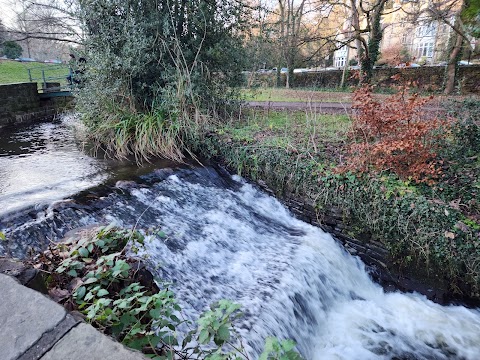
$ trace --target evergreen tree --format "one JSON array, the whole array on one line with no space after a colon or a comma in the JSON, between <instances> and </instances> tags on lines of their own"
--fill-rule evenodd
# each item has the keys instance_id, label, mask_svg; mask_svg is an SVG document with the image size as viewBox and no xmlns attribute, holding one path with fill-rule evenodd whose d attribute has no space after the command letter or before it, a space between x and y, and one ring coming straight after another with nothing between
<instances>
[{"instance_id":1,"label":"evergreen tree","mask_svg":"<svg viewBox=\"0 0 480 360\"><path fill-rule=\"evenodd\" d=\"M3 55L10 59L14 59L20 57L22 54L23 49L22 48L17 42L13 41L7 41L2 44L3 51Z\"/></svg>"}]
</instances>

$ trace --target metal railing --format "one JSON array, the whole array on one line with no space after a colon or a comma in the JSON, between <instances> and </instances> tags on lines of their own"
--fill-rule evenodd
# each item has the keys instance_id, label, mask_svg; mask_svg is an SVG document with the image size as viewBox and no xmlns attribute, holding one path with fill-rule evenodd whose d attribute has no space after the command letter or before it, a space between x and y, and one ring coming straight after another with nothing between
<instances>
[{"instance_id":1,"label":"metal railing","mask_svg":"<svg viewBox=\"0 0 480 360\"><path fill-rule=\"evenodd\" d=\"M74 77L74 71L70 68L63 65L51 65L44 67L39 67L27 68L30 83L31 82L36 82L40 84L39 91L40 93L44 93L72 91L75 86Z\"/></svg>"}]
</instances>

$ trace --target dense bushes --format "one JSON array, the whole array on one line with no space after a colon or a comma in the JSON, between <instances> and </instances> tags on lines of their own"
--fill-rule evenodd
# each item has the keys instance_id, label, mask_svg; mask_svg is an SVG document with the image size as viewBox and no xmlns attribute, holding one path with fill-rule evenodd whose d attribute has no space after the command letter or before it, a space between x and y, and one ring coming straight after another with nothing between
<instances>
[{"instance_id":1,"label":"dense bushes","mask_svg":"<svg viewBox=\"0 0 480 360\"><path fill-rule=\"evenodd\" d=\"M425 182L432 184L441 174L437 152L440 146L439 141L446 137L449 125L449 121L428 117L423 108L428 101L419 99L417 94L409 95L407 87L401 87L398 92L386 101L381 103L373 98L372 93L374 87L367 85L355 91L353 109L355 110L351 135L352 139L348 150L349 156L343 166L344 170L360 171L362 172L391 170L404 180L411 179L417 182Z\"/></svg>"},{"instance_id":2,"label":"dense bushes","mask_svg":"<svg viewBox=\"0 0 480 360\"><path fill-rule=\"evenodd\" d=\"M195 131L196 126L221 113L235 97L234 87L241 82L242 57L241 42L236 31L243 23L244 9L237 1L213 2L204 0L188 1L173 0L161 2L143 1L131 2L123 0L107 1L82 1L82 18L87 36L86 58L88 67L78 97L79 108L94 140L121 155L132 153L144 157L160 155L178 160L184 150L182 138L187 131Z\"/></svg>"}]
</instances>

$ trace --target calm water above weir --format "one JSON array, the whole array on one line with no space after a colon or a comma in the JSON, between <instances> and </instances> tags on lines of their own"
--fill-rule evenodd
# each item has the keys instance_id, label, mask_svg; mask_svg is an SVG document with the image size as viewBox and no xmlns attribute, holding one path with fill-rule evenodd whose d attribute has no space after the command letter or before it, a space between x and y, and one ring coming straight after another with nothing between
<instances>
[{"instance_id":1,"label":"calm water above weir","mask_svg":"<svg viewBox=\"0 0 480 360\"><path fill-rule=\"evenodd\" d=\"M124 178L139 172L145 172L163 164L168 164L165 161L140 169L131 161L120 162L88 156L81 148L81 142L75 138L75 133L81 132L78 122L73 115L66 115L61 120L29 126L25 126L15 130L0 130L0 217L28 206L38 208L114 178Z\"/></svg>"},{"instance_id":2,"label":"calm water above weir","mask_svg":"<svg viewBox=\"0 0 480 360\"><path fill-rule=\"evenodd\" d=\"M30 177L33 200L25 195L25 206L18 199L15 214L0 216L0 230L5 232L10 241L0 243L0 252L23 256L29 247L42 247L51 239L59 239L70 229L93 224L114 222L123 226L134 226L154 233L161 229L167 237L147 236L145 253L151 268L162 278L170 282L187 316L194 318L215 300L226 298L242 304L245 315L239 325L254 359L258 355L267 335L295 339L298 349L307 360L326 359L480 359L480 311L457 306L440 306L416 294L386 293L370 279L362 263L348 254L326 233L294 218L279 202L238 177L218 172L211 168L145 170L145 174L132 174L115 183L118 177L105 162L85 156L72 145L72 156L83 157L95 170L85 173L84 162L76 161L80 168L70 169L72 175L80 172L88 183L79 190L107 181L105 185L93 187L69 199L31 210L31 205L35 203L36 177ZM37 165L25 162L21 171L27 171ZM8 206L8 199L0 198L2 209Z\"/></svg>"}]
</instances>

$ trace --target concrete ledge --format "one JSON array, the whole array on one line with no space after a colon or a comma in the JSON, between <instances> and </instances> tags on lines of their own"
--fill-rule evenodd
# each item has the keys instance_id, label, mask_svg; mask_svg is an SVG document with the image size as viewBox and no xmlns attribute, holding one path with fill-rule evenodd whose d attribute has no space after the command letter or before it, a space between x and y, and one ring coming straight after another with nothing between
<instances>
[{"instance_id":1,"label":"concrete ledge","mask_svg":"<svg viewBox=\"0 0 480 360\"><path fill-rule=\"evenodd\" d=\"M51 331L66 317L66 312L63 307L54 302L43 295L20 284L14 279L6 275L0 274L0 359L5 360L12 360L17 359L37 342L41 338L44 333Z\"/></svg>"},{"instance_id":2,"label":"concrete ledge","mask_svg":"<svg viewBox=\"0 0 480 360\"><path fill-rule=\"evenodd\" d=\"M122 345L114 341L108 337L100 333L90 325L82 323L73 329L47 353L40 359L45 360L88 359L89 360L142 360L147 359L141 353L127 349Z\"/></svg>"},{"instance_id":3,"label":"concrete ledge","mask_svg":"<svg viewBox=\"0 0 480 360\"><path fill-rule=\"evenodd\" d=\"M100 360L141 360L146 359L142 353L127 349L121 344L101 333L88 324L82 323L66 312L64 308L50 299L38 292L21 285L16 279L0 273L0 360L75 360L79 359ZM21 271L20 267L9 265L8 270L14 275Z\"/></svg>"}]
</instances>

